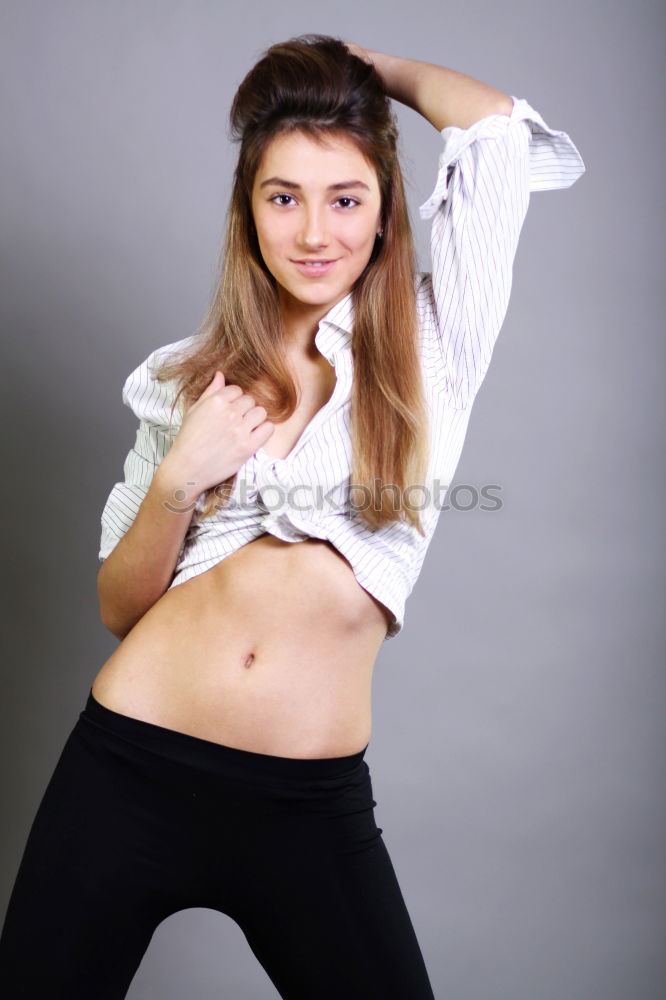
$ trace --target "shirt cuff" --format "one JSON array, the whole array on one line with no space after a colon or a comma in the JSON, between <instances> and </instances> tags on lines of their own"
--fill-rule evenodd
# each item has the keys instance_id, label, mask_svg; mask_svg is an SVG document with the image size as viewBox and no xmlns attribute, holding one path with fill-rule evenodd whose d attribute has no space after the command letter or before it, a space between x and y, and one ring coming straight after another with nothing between
<instances>
[{"instance_id":1,"label":"shirt cuff","mask_svg":"<svg viewBox=\"0 0 666 1000\"><path fill-rule=\"evenodd\" d=\"M439 167L435 186L430 198L418 208L422 219L430 219L448 194L449 167L457 161L468 147L479 138L499 138L512 123L527 120L531 133L529 147L529 167L530 191L542 191L570 187L585 171L585 166L578 150L566 132L551 129L536 110L525 100L512 95L513 105L511 115L493 114L478 121L465 130L451 125L440 131L445 145L439 157Z\"/></svg>"}]
</instances>

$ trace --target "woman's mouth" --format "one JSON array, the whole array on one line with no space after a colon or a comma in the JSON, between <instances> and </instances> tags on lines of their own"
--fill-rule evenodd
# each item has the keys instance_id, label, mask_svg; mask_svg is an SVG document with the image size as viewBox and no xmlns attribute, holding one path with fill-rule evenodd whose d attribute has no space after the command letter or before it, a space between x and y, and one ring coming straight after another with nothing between
<instances>
[{"instance_id":1,"label":"woman's mouth","mask_svg":"<svg viewBox=\"0 0 666 1000\"><path fill-rule=\"evenodd\" d=\"M310 261L293 261L302 273L309 276L320 276L328 273L337 261L335 260L329 260L320 262Z\"/></svg>"}]
</instances>

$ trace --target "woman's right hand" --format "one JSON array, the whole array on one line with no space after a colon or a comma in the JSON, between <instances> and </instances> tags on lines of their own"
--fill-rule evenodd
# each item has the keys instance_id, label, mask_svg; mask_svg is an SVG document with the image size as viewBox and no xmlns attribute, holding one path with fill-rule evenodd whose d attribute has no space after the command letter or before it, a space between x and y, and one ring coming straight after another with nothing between
<instances>
[{"instance_id":1,"label":"woman's right hand","mask_svg":"<svg viewBox=\"0 0 666 1000\"><path fill-rule=\"evenodd\" d=\"M167 472L178 483L195 485L199 494L223 482L238 471L248 458L272 436L274 429L272 422L266 419L267 409L255 404L253 397L236 385L226 385L223 372L218 370L209 384L187 411L175 440L160 466L163 477Z\"/></svg>"}]
</instances>

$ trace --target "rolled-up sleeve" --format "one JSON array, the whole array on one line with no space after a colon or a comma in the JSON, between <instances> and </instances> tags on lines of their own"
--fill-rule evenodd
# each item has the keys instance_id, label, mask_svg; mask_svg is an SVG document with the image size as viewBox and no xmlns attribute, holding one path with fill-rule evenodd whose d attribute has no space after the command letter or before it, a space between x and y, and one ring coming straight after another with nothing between
<instances>
[{"instance_id":1,"label":"rolled-up sleeve","mask_svg":"<svg viewBox=\"0 0 666 1000\"><path fill-rule=\"evenodd\" d=\"M433 285L430 290L446 381L447 402L457 409L470 407L488 369L494 346L507 311L511 288L513 263L531 192L570 187L586 170L580 154L567 134L550 128L526 100L514 97L511 115L495 114L482 119L466 130L453 126L441 130L444 147L440 155L436 184L430 197L419 209L422 219L433 218L430 241L432 273L423 277Z\"/></svg>"},{"instance_id":2,"label":"rolled-up sleeve","mask_svg":"<svg viewBox=\"0 0 666 1000\"><path fill-rule=\"evenodd\" d=\"M101 516L101 537L98 558L103 563L132 524L147 493L156 470L169 450L178 432L181 421L181 409L174 407L171 428L169 426L174 395L172 382L160 383L152 378L151 365L155 362L158 351L153 351L126 379L122 392L122 401L140 419L134 444L126 456L123 467L123 481L114 484L103 508Z\"/></svg>"}]
</instances>

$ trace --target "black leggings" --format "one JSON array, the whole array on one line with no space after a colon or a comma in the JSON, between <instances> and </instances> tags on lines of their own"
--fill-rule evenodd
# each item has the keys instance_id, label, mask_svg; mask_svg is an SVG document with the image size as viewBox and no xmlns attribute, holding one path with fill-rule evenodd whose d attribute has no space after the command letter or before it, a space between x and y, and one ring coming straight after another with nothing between
<instances>
[{"instance_id":1,"label":"black leggings","mask_svg":"<svg viewBox=\"0 0 666 1000\"><path fill-rule=\"evenodd\" d=\"M375 821L373 792L365 751L337 758L286 758L233 748L126 716L99 704L91 694L67 740L34 819L13 888L0 941L0 997L60 1000L118 1000L124 998L157 926L172 913L191 907L209 907L234 919L281 997L291 1000L435 1000L422 955L386 846Z\"/></svg>"}]
</instances>

